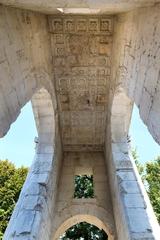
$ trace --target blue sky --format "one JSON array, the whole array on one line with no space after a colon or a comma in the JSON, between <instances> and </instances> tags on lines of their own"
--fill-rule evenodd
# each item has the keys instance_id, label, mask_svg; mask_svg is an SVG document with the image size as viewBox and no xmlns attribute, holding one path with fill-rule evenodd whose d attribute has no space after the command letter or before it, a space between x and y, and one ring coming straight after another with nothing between
<instances>
[{"instance_id":1,"label":"blue sky","mask_svg":"<svg viewBox=\"0 0 160 240\"><path fill-rule=\"evenodd\" d=\"M17 165L15 166L19 166L23 165L26 166L30 166L34 157L35 149L34 137L37 136L37 132L33 115L31 103L29 102L23 107L19 116L15 122L11 125L11 127L6 136L0 139L0 159L7 159L11 161Z\"/></svg>"},{"instance_id":2,"label":"blue sky","mask_svg":"<svg viewBox=\"0 0 160 240\"><path fill-rule=\"evenodd\" d=\"M133 148L137 148L137 150L139 157L140 162L144 163L144 162L153 160L154 159L159 155L160 155L160 147L155 141L152 137L147 128L143 123L141 119L140 118L138 109L135 105L134 107L130 126L129 134L131 137L131 141Z\"/></svg>"},{"instance_id":3,"label":"blue sky","mask_svg":"<svg viewBox=\"0 0 160 240\"><path fill-rule=\"evenodd\" d=\"M21 111L21 113L16 121L12 124L10 129L6 136L0 139L0 159L8 159L13 162L17 167L22 165L26 166L30 166L34 157L35 149L34 151L35 146L34 139L36 135L37 137L37 132L34 119L31 104L30 102L25 105ZM158 155L160 155L160 146L155 142L145 126L140 119L137 107L134 107L129 133L131 137L132 141L132 145L137 148L138 153L141 162L145 162L153 159Z\"/></svg>"}]
</instances>

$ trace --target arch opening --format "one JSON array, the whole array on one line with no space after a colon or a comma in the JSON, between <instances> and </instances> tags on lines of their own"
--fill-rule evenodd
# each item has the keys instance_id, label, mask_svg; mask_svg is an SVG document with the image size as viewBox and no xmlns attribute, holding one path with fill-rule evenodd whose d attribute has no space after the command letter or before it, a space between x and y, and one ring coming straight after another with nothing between
<instances>
[{"instance_id":1,"label":"arch opening","mask_svg":"<svg viewBox=\"0 0 160 240\"><path fill-rule=\"evenodd\" d=\"M38 143L37 153L42 152L42 150L43 148L45 153L46 151L44 148L48 146L49 149L50 147L50 151L53 152L54 143L55 137L55 117L54 108L51 97L50 93L44 88L42 88L36 92L31 99L34 116L37 128L38 134L37 144Z\"/></svg>"},{"instance_id":2,"label":"arch opening","mask_svg":"<svg viewBox=\"0 0 160 240\"><path fill-rule=\"evenodd\" d=\"M101 239L99 240L107 240L108 238L107 234L103 229L99 229L96 225L91 224L87 222L80 222L67 229L63 235L58 238L62 240L69 239L67 240L71 239L84 240L86 239L95 240Z\"/></svg>"},{"instance_id":3,"label":"arch opening","mask_svg":"<svg viewBox=\"0 0 160 240\"><path fill-rule=\"evenodd\" d=\"M136 149L137 153L139 157L139 161L142 163L153 160L159 155L160 155L160 147L159 145L152 136L147 127L143 122L140 116L139 111L136 105L134 104L133 110L131 118L130 126L129 130L129 134L131 138L131 148Z\"/></svg>"},{"instance_id":4,"label":"arch opening","mask_svg":"<svg viewBox=\"0 0 160 240\"><path fill-rule=\"evenodd\" d=\"M14 163L16 167L20 167L22 165L26 167L28 167L31 165L33 158L35 154L35 144L34 139L37 135L37 129L36 127L32 109L31 102L28 102L21 110L21 112L19 116L15 122L11 125L11 127L7 133L4 137L0 139L0 159L3 160L7 159L13 163Z\"/></svg>"},{"instance_id":5,"label":"arch opening","mask_svg":"<svg viewBox=\"0 0 160 240\"><path fill-rule=\"evenodd\" d=\"M0 159L8 159L12 162L12 156L15 156L13 162L17 166L23 165L29 167L31 164L35 154L35 142L37 146L38 141L40 144L53 145L55 132L55 126L54 111L51 97L48 91L44 88L41 88L35 92L32 97L20 110L20 114L15 122L12 123L11 127L8 131L5 136L1 137L1 141L0 146L1 150ZM25 159L23 162L23 157ZM20 160L21 157L21 162Z\"/></svg>"},{"instance_id":6,"label":"arch opening","mask_svg":"<svg viewBox=\"0 0 160 240\"><path fill-rule=\"evenodd\" d=\"M105 238L100 238L103 239L110 239L108 240L114 239L113 236L111 236L105 223L104 223L98 218L92 215L84 214L78 214L64 221L60 226L55 232L54 237L53 235L53 240L64 239L65 239L66 233L69 228L72 233L73 233L74 226L81 228L85 227L83 225L90 227L91 232L89 231L85 231L88 233L90 232L91 236L93 236L94 232L92 231L97 231L98 234L98 232ZM85 239L82 234L82 238L76 238L79 239ZM93 239L101 239L97 237L98 238L90 238ZM96 232L95 235L94 237L96 237Z\"/></svg>"},{"instance_id":7,"label":"arch opening","mask_svg":"<svg viewBox=\"0 0 160 240\"><path fill-rule=\"evenodd\" d=\"M148 155L150 155L150 159L145 158L146 159L141 162L145 162L146 160L150 160L154 159L155 155L154 155L156 151L158 156L159 153L160 155L160 149L159 145L154 138L154 137L149 130L147 125L144 122L141 116L140 111L135 103L128 97L123 88L118 88L115 92L115 93L112 104L111 117L111 128L112 142L117 144L120 145L120 143L124 144L128 139L127 140L128 134L130 138L131 136L131 141L133 140L133 145L130 146L135 148L138 144L144 153L144 146L146 150L146 156L147 154L146 144L148 144L148 151L152 146L154 150L152 151L153 155L153 158L148 152ZM133 134L133 138L132 137Z\"/></svg>"}]
</instances>

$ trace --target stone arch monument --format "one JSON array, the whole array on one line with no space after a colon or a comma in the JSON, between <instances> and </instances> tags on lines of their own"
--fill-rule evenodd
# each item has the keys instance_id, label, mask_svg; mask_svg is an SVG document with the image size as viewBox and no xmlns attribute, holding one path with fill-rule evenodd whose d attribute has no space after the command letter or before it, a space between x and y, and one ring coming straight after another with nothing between
<instances>
[{"instance_id":1,"label":"stone arch monument","mask_svg":"<svg viewBox=\"0 0 160 240\"><path fill-rule=\"evenodd\" d=\"M138 106L141 118L156 142L160 143L160 30L160 0L143 0L139 1L123 0L76 1L24 0L0 0L0 137L4 136L18 116L22 107L31 99L38 132L38 138L35 157L11 219L4 236L4 240L50 240L57 239L62 232L72 225L82 220L94 224L108 232L109 239L120 240L158 240L160 235L160 229L150 203L131 156L127 140L128 131L134 102ZM94 190L94 197L90 199L74 199L74 179L77 174L89 174L93 176Z\"/></svg>"}]
</instances>

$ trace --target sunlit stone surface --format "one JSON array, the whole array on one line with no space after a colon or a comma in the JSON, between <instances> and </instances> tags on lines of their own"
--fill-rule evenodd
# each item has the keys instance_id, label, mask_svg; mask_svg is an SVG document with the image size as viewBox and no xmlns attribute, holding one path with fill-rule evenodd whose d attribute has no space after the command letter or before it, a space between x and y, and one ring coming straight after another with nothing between
<instances>
[{"instance_id":1,"label":"sunlit stone surface","mask_svg":"<svg viewBox=\"0 0 160 240\"><path fill-rule=\"evenodd\" d=\"M153 0L129 1L101 1L77 1L5 0L0 0L0 137L4 136L18 116L25 103L31 99L39 137L38 135L35 157L14 212L4 236L4 240L48 240L57 239L68 228L80 221L86 221L106 231L110 240L159 240L160 230L148 198L134 164L131 156L127 138L133 103L138 106L141 117L154 139L160 143L160 30L160 8L159 1ZM82 175L87 174L89 170L93 175L95 197L91 199L74 199L74 177L78 170Z\"/></svg>"}]
</instances>

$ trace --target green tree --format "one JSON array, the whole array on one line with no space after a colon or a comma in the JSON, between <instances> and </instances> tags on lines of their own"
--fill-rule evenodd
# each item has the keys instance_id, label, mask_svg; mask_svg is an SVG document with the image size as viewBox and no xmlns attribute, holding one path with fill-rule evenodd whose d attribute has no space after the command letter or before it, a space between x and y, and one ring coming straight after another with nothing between
<instances>
[{"instance_id":1,"label":"green tree","mask_svg":"<svg viewBox=\"0 0 160 240\"><path fill-rule=\"evenodd\" d=\"M75 178L75 187L74 198L93 198L94 196L93 179L93 175L76 175Z\"/></svg>"},{"instance_id":2,"label":"green tree","mask_svg":"<svg viewBox=\"0 0 160 240\"><path fill-rule=\"evenodd\" d=\"M143 181L144 176L145 168L145 166L144 165L140 163L139 158L136 147L135 149L132 150L132 155L136 165L139 173Z\"/></svg>"},{"instance_id":3,"label":"green tree","mask_svg":"<svg viewBox=\"0 0 160 240\"><path fill-rule=\"evenodd\" d=\"M137 149L133 149L135 150L132 150L132 155L134 159L137 166L138 170L143 182L150 199L152 206L157 217L159 224L160 222L160 156L159 156L153 161L147 162L147 163L143 165L139 162L139 158L137 153Z\"/></svg>"},{"instance_id":4,"label":"green tree","mask_svg":"<svg viewBox=\"0 0 160 240\"><path fill-rule=\"evenodd\" d=\"M24 167L16 168L15 165L7 160L0 160L0 239L2 239L2 237L6 228L13 211L14 208L19 196L22 187L27 175L28 169Z\"/></svg>"},{"instance_id":5,"label":"green tree","mask_svg":"<svg viewBox=\"0 0 160 240\"><path fill-rule=\"evenodd\" d=\"M95 226L86 222L82 222L75 225L68 229L65 233L61 238L61 239L66 240L70 239L79 240L83 239L86 240L104 240L108 239L107 234L102 230L101 230Z\"/></svg>"},{"instance_id":6,"label":"green tree","mask_svg":"<svg viewBox=\"0 0 160 240\"><path fill-rule=\"evenodd\" d=\"M160 156L158 156L155 160L146 164L146 171L145 178L147 182L147 191L151 202L156 215L159 222L160 224Z\"/></svg>"}]
</instances>

